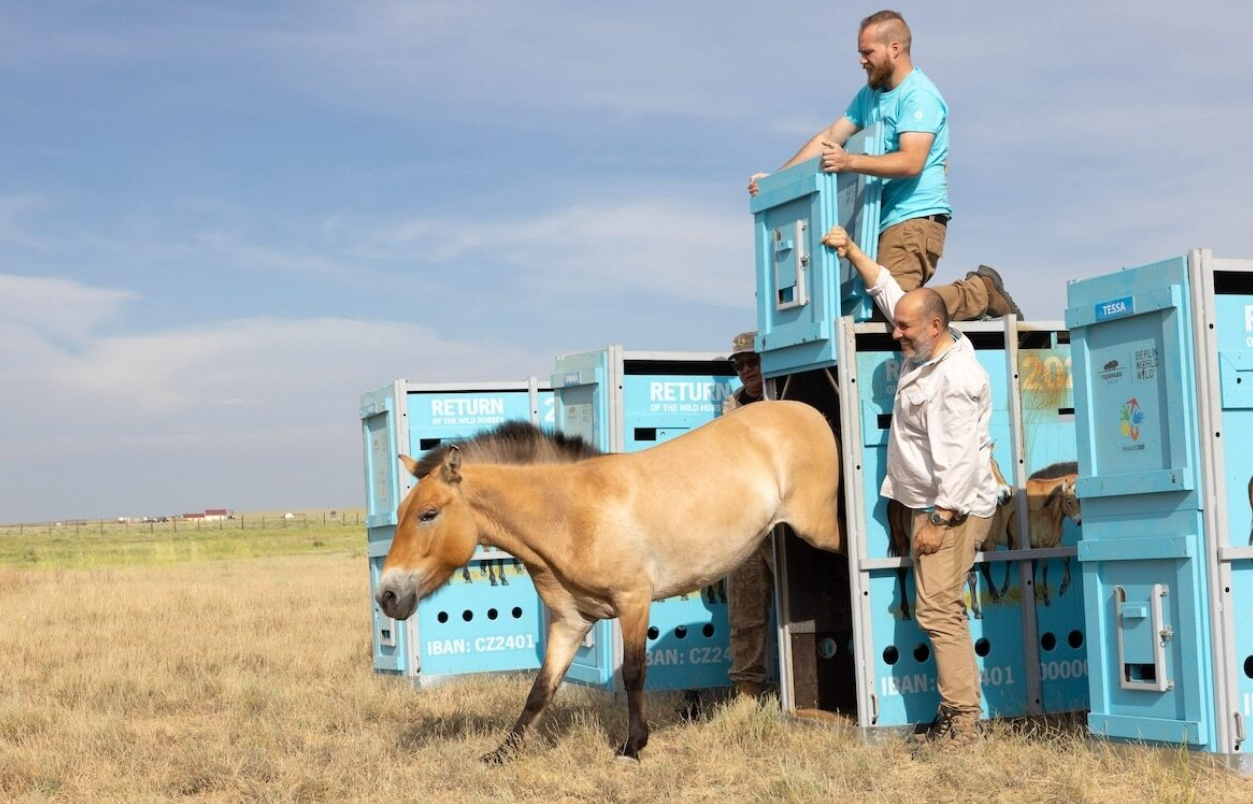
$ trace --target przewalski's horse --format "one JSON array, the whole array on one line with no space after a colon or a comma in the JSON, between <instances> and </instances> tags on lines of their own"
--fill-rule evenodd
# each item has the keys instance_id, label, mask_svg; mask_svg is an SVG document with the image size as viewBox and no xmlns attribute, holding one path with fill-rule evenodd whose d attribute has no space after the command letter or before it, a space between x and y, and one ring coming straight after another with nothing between
<instances>
[{"instance_id":1,"label":"przewalski's horse","mask_svg":"<svg viewBox=\"0 0 1253 804\"><path fill-rule=\"evenodd\" d=\"M1075 488L1078 474L1077 461L1065 461L1052 464L1031 474L1027 480L1025 489L1028 504L1029 540L1032 548L1051 548L1061 545L1065 517L1081 525L1081 507ZM1046 606L1050 605L1047 577L1048 563L1045 559L1040 583L1036 587L1037 594ZM1058 592L1059 596L1064 595L1070 584L1070 560L1067 556L1064 560L1064 576ZM1011 516L1009 532L1013 543L1018 544L1016 521ZM1032 563L1033 583L1040 560L1035 558Z\"/></svg>"},{"instance_id":2,"label":"przewalski's horse","mask_svg":"<svg viewBox=\"0 0 1253 804\"><path fill-rule=\"evenodd\" d=\"M996 550L1001 545L1013 550L1009 535L1009 524L1014 515L1013 495L1015 490L1004 477L997 461L993 458L991 462L991 469L998 488L996 509L993 513L989 531L983 542L977 546L977 550L984 552ZM1007 592L1010 581L1010 562L1005 562L1005 573L1003 583L999 590L992 581L991 574L992 563L986 561L977 566L983 576L993 602L999 602L1001 596ZM976 619L982 619L982 612L975 571L973 568L968 575L967 586L971 600L970 609Z\"/></svg>"},{"instance_id":3,"label":"przewalski's horse","mask_svg":"<svg viewBox=\"0 0 1253 804\"><path fill-rule=\"evenodd\" d=\"M628 736L618 755L636 762L649 737L643 697L650 602L710 585L743 561L776 524L787 523L810 544L827 551L844 549L837 513L839 472L836 440L823 414L806 404L787 401L764 401L740 408L682 436L641 452L591 457L533 429L526 448L502 443L498 430L453 447L442 447L417 462L403 455L402 462L420 481L400 504L395 533L375 597L387 616L403 620L413 613L419 599L435 591L472 556L477 544L495 545L523 562L551 615L545 657L519 718L500 746L482 758L489 762L505 761L547 708L582 640L598 619L619 618L624 652L622 672L629 713Z\"/></svg>"},{"instance_id":4,"label":"przewalski's horse","mask_svg":"<svg viewBox=\"0 0 1253 804\"><path fill-rule=\"evenodd\" d=\"M996 460L991 458L991 469L998 486L997 507L993 515L991 529L983 542L976 548L980 550L992 550L999 544L1005 544L1007 523L1012 517L1012 500L1013 488L1007 483ZM895 557L906 557L910 555L912 536L912 525L910 509L895 500L889 499L887 509L889 537L889 555ZM911 619L910 607L906 583L907 567L903 565L896 569L901 602L899 611L903 620ZM967 584L971 597L971 605L977 619L982 616L976 585L976 578L973 568L968 577ZM985 562L981 568L995 601L1000 597L992 584L989 565ZM1001 593L1009 586L1009 571L1007 565L1005 585Z\"/></svg>"}]
</instances>

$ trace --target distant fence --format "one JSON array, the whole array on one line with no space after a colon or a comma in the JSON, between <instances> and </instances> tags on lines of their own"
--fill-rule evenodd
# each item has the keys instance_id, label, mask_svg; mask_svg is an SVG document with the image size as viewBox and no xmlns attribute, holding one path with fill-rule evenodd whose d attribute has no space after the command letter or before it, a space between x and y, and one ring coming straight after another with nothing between
<instances>
[{"instance_id":1,"label":"distant fence","mask_svg":"<svg viewBox=\"0 0 1253 804\"><path fill-rule=\"evenodd\" d=\"M290 514L258 514L236 515L226 518L157 518L146 520L88 520L84 519L0 525L0 535L24 535L31 534L68 535L123 533L188 532L206 530L251 530L360 528L365 515L360 512L314 514L296 513Z\"/></svg>"}]
</instances>

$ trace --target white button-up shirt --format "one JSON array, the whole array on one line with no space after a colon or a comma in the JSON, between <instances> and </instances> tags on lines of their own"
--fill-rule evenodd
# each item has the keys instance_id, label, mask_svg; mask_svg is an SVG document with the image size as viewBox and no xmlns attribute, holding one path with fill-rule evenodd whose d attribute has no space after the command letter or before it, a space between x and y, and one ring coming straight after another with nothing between
<instances>
[{"instance_id":1,"label":"white button-up shirt","mask_svg":"<svg viewBox=\"0 0 1253 804\"><path fill-rule=\"evenodd\" d=\"M990 382L987 373L977 361L972 343L960 332L950 329L955 344L934 359L920 364L905 359L900 370L889 437L887 474L880 493L912 509L941 508L963 515L992 516L996 507L998 485L991 471L992 443L989 431L991 413ZM894 322L893 310L904 293L887 269L880 267L879 276L869 292L889 320Z\"/></svg>"}]
</instances>

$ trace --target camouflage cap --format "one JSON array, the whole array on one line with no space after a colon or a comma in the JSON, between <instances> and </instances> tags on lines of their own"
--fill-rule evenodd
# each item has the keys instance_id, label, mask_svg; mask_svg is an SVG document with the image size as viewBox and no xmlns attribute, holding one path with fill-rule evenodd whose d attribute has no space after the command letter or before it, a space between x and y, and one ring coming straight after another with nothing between
<instances>
[{"instance_id":1,"label":"camouflage cap","mask_svg":"<svg viewBox=\"0 0 1253 804\"><path fill-rule=\"evenodd\" d=\"M730 357L733 358L737 355L744 354L755 354L755 331L751 331L737 334L733 339Z\"/></svg>"}]
</instances>

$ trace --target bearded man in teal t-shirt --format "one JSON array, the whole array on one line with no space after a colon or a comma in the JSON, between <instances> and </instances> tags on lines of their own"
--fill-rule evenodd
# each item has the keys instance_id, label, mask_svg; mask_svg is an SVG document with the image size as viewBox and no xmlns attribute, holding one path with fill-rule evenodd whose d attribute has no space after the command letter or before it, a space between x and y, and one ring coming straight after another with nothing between
<instances>
[{"instance_id":1,"label":"bearded man in teal t-shirt","mask_svg":"<svg viewBox=\"0 0 1253 804\"><path fill-rule=\"evenodd\" d=\"M911 62L911 31L900 13L882 10L861 21L858 42L861 66L867 71L867 85L860 90L841 118L809 140L780 170L821 155L824 172L853 172L883 178L877 261L887 269L906 292L925 284L935 273L943 248L952 211L948 197L947 162L949 149L948 108L937 87ZM968 320L1022 313L1005 291L999 274L985 265L962 280L934 288L943 299L951 320ZM853 134L877 122L884 125L885 153L877 156L847 153L842 147ZM757 180L767 174L754 174L749 181L749 194L757 193Z\"/></svg>"}]
</instances>

